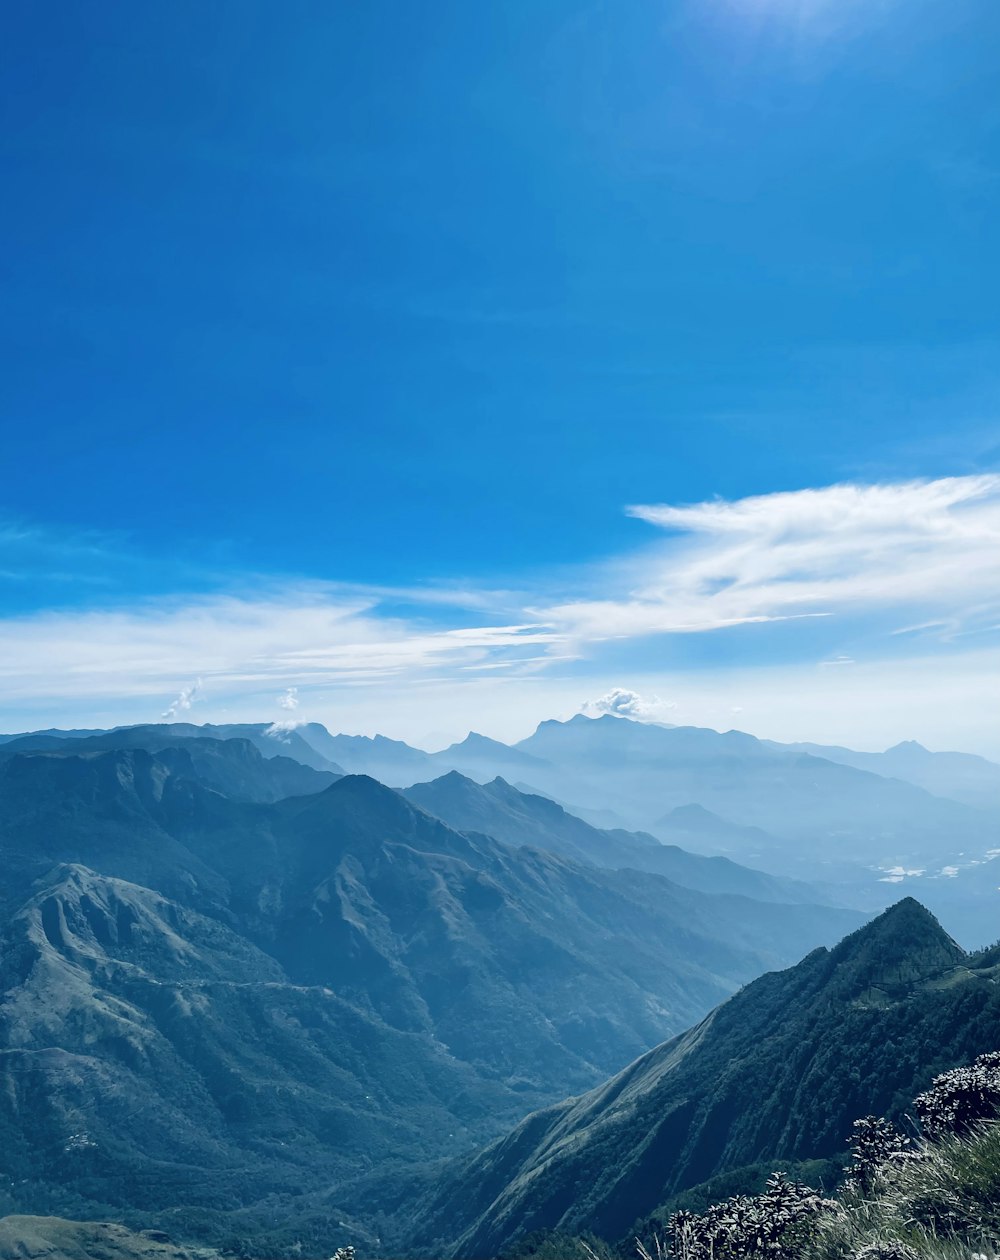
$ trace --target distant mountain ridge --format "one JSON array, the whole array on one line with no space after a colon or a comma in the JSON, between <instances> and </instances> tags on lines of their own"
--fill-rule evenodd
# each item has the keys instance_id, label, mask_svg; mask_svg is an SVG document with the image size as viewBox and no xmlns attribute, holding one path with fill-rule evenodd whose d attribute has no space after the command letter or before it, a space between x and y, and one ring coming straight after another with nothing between
<instances>
[{"instance_id":1,"label":"distant mountain ridge","mask_svg":"<svg viewBox=\"0 0 1000 1260\"><path fill-rule=\"evenodd\" d=\"M314 769L293 757L275 753L265 756L254 742L241 737L221 739L180 735L154 728L130 728L124 731L65 739L50 737L22 737L0 746L0 762L24 751L87 757L106 750L132 748L156 752L178 752L186 757L192 773L208 786L233 799L263 802L320 791L342 776L339 771Z\"/></svg>"},{"instance_id":2,"label":"distant mountain ridge","mask_svg":"<svg viewBox=\"0 0 1000 1260\"><path fill-rule=\"evenodd\" d=\"M995 812L1000 810L1000 765L969 753L931 752L914 741L905 741L879 754L814 743L779 743L737 731L719 732L707 728L646 723L609 715L593 718L580 714L565 721L552 719L541 722L532 735L512 746L473 731L441 752L430 753L382 735L366 736L332 734L318 722L207 724L176 723L117 728L113 731L95 729L59 730L0 735L0 746L28 738L80 739L124 732L172 731L176 737L249 738L266 757L284 753L318 769L370 774L391 786L401 787L455 769L475 777L522 777L535 770L552 772L570 757L591 758L609 753L634 755L645 761L659 758L706 762L720 756L766 760L773 755L792 759L803 755L910 784L934 795ZM710 802L691 799L670 806L697 803L712 809ZM610 746L603 741L605 731L612 738Z\"/></svg>"},{"instance_id":3,"label":"distant mountain ridge","mask_svg":"<svg viewBox=\"0 0 1000 1260\"><path fill-rule=\"evenodd\" d=\"M726 858L700 856L673 845L664 844L644 833L597 829L571 814L550 799L521 792L499 777L482 786L454 770L431 782L404 789L404 796L459 830L480 830L512 845L531 844L600 867L653 871L682 885L705 892L737 894L766 901L816 903L824 898L815 886L770 875L738 865ZM708 829L725 824L703 810Z\"/></svg>"},{"instance_id":4,"label":"distant mountain ridge","mask_svg":"<svg viewBox=\"0 0 1000 1260\"><path fill-rule=\"evenodd\" d=\"M433 781L453 769L483 785L500 777L526 795L549 797L574 815L607 832L653 833L659 840L705 856L719 856L779 878L790 878L826 888L823 898L874 913L902 888L916 893L971 947L995 936L997 878L990 866L998 848L1000 766L966 754L932 753L910 742L878 755L815 745L779 745L741 732L646 724L608 715L596 719L579 715L567 721L543 721L533 735L513 748L474 732L449 748L431 754L388 738L332 735L318 723L248 724L209 728L184 725L125 729L144 741L147 732L174 732L169 738L196 737L198 732L249 738L266 757L291 756L322 772L366 773L398 789ZM948 787L962 800L941 795Z\"/></svg>"},{"instance_id":5,"label":"distant mountain ridge","mask_svg":"<svg viewBox=\"0 0 1000 1260\"><path fill-rule=\"evenodd\" d=\"M967 834L988 836L989 822L974 809L931 795L909 784L790 749L774 746L739 731L721 733L702 728L654 726L609 716L594 719L579 715L567 722L547 721L516 747L549 762L556 770L563 797L585 804L606 804L641 822L658 820L671 809L695 803L743 826L754 826L780 838L809 838L824 842L846 860L869 854L873 831L887 842L886 856L914 852L948 825ZM877 820L868 821L871 810L877 810Z\"/></svg>"},{"instance_id":6,"label":"distant mountain ridge","mask_svg":"<svg viewBox=\"0 0 1000 1260\"><path fill-rule=\"evenodd\" d=\"M196 725L189 723L159 723L119 728L110 731L80 732L45 731L0 738L0 753L7 754L24 751L56 751L79 752L92 749L127 747L156 748L191 740L241 741L252 745L262 757L269 759L283 757L323 773L342 774L342 768L324 756L293 729L265 724Z\"/></svg>"},{"instance_id":7,"label":"distant mountain ridge","mask_svg":"<svg viewBox=\"0 0 1000 1260\"><path fill-rule=\"evenodd\" d=\"M767 741L770 746L797 749L812 755L909 782L929 792L996 813L1000 810L1000 766L978 755L952 752L931 752L917 742L911 740L902 742L880 753L860 752L843 747L805 743L790 745L780 745Z\"/></svg>"}]
</instances>

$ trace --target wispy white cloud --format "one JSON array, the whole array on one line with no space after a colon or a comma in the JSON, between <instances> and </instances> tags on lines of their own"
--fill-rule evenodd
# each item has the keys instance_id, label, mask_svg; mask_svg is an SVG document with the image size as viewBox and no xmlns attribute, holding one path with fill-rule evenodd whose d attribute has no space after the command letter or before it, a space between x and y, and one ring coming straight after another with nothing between
<instances>
[{"instance_id":1,"label":"wispy white cloud","mask_svg":"<svg viewBox=\"0 0 1000 1260\"><path fill-rule=\"evenodd\" d=\"M578 679L568 712L579 710L580 693L602 696L587 711L664 714L657 692L681 699L676 671L645 686L635 668L625 666L637 693L619 687L622 644L645 636L705 633L725 627L786 623L785 639L799 627L838 626L810 659L813 673L841 676L835 690L808 683L827 705L891 675L868 668L881 652L887 661L947 651L951 661L989 650L988 632L1000 622L1000 476L983 475L879 485L852 484L688 505L641 505L628 510L656 530L655 542L603 565L559 573L560 600L546 596L541 578L525 573L522 594L473 589L466 583L426 590L359 589L312 583L278 586L239 595L175 596L125 607L64 610L0 618L0 689L11 712L104 711L115 721L125 704L175 717L203 696L195 677L211 692L214 717L252 697L255 704L291 710L308 694L347 687L397 699L418 683L423 708L431 695L490 685L493 698L528 687L532 696L557 695L552 679ZM764 709L719 677L719 721L744 708L759 727ZM748 668L731 636L722 672ZM695 681L702 691L714 685L703 672ZM960 636L977 630L974 649Z\"/></svg>"},{"instance_id":2,"label":"wispy white cloud","mask_svg":"<svg viewBox=\"0 0 1000 1260\"><path fill-rule=\"evenodd\" d=\"M613 591L607 596L540 608L538 613L573 639L594 640L664 633L689 633L749 624L887 610L922 625L941 619L950 627L968 627L994 619L1000 606L1000 476L982 475L882 485L844 485L682 506L644 505L628 508L630 514L669 533L667 540L606 570L604 577Z\"/></svg>"},{"instance_id":3,"label":"wispy white cloud","mask_svg":"<svg viewBox=\"0 0 1000 1260\"><path fill-rule=\"evenodd\" d=\"M164 720L173 720L179 713L190 711L193 705L200 697L203 686L202 679L198 678L195 682L182 688L176 698L160 716Z\"/></svg>"},{"instance_id":4,"label":"wispy white cloud","mask_svg":"<svg viewBox=\"0 0 1000 1260\"><path fill-rule=\"evenodd\" d=\"M41 585L51 584L55 587L68 587L74 584L97 587L108 586L112 582L111 571L122 562L124 551L121 539L93 531L52 530L9 519L0 521L0 582L36 589Z\"/></svg>"},{"instance_id":5,"label":"wispy white cloud","mask_svg":"<svg viewBox=\"0 0 1000 1260\"><path fill-rule=\"evenodd\" d=\"M170 716L188 710L209 683L215 696L260 692L280 685L286 709L305 686L325 686L343 682L388 684L416 673L486 662L500 654L515 662L523 654L536 669L538 652L559 637L550 629L530 624L445 628L383 615L375 601L344 597L312 586L278 590L256 598L220 597L152 602L126 610L62 611L0 620L0 688L9 703L49 698L102 700L109 697L176 696L164 712ZM185 683L197 670L199 683Z\"/></svg>"}]
</instances>

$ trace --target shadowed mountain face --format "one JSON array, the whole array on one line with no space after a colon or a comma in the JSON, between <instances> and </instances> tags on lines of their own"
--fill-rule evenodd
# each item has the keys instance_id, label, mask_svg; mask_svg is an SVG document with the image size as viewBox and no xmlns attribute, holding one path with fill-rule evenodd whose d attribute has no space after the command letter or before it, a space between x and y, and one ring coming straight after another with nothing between
<instances>
[{"instance_id":1,"label":"shadowed mountain face","mask_svg":"<svg viewBox=\"0 0 1000 1260\"><path fill-rule=\"evenodd\" d=\"M507 1137L457 1167L424 1210L420 1241L431 1247L451 1238L453 1255L494 1255L518 1235L545 1227L619 1237L673 1193L726 1170L762 1161L830 1156L841 1152L856 1116L898 1112L942 1068L1000 1045L1000 1001L996 950L975 956L964 953L919 904L906 898L832 950L817 950L791 970L764 976L733 997L688 1032L648 1053L600 1088L529 1117Z\"/></svg>"},{"instance_id":2,"label":"shadowed mountain face","mask_svg":"<svg viewBox=\"0 0 1000 1260\"><path fill-rule=\"evenodd\" d=\"M24 736L0 746L0 761L24 752L43 751L83 756L106 750L137 749L152 753L182 753L188 758L191 772L206 786L235 800L273 802L289 796L315 793L335 782L341 775L338 771L313 769L293 757L271 752L265 757L254 742L243 738L221 739L175 735L170 727L133 728L70 739Z\"/></svg>"},{"instance_id":3,"label":"shadowed mountain face","mask_svg":"<svg viewBox=\"0 0 1000 1260\"><path fill-rule=\"evenodd\" d=\"M8 910L29 894L32 882L43 877L58 863L76 863L191 900L193 904L217 904L227 896L227 880L170 833L169 818L175 799L187 795L186 781L196 785L208 809L214 796L198 780L186 751L172 748L157 755L139 749L86 755L20 754L0 758L0 849L4 872L2 899Z\"/></svg>"},{"instance_id":4,"label":"shadowed mountain face","mask_svg":"<svg viewBox=\"0 0 1000 1260\"><path fill-rule=\"evenodd\" d=\"M582 1081L586 1065L600 1066L626 1042L645 1039L660 1021L686 1020L685 988L731 984L732 967L757 969L762 955L793 952L804 934L824 931L836 939L851 912L791 906L767 907L747 899L706 897L633 871L598 871L534 849L513 850L483 835L458 834L370 780L350 777L317 798L283 805L273 828L288 836L283 862L295 838L347 836L346 853L325 853L326 873L310 874L308 914L298 904L276 947L297 968L340 968L348 956L357 1000L384 1004L379 1010L418 1021L464 1057L506 1072L517 1062L508 1049L511 1036L523 1042L522 1064L545 1064L563 1080Z\"/></svg>"},{"instance_id":5,"label":"shadowed mountain face","mask_svg":"<svg viewBox=\"0 0 1000 1260\"><path fill-rule=\"evenodd\" d=\"M107 732L40 732L12 737L0 743L0 754L11 755L18 752L41 751L80 753L119 748L139 748L154 752L167 747L184 747L203 762L199 769L207 773L212 756L234 763L242 759L246 767L241 779L223 779L217 790L249 799L278 799L282 796L320 790L343 772L339 766L321 755L294 730L262 724L236 724L220 726L171 723L117 728ZM254 757L255 752L256 758L276 762L274 766L260 767Z\"/></svg>"},{"instance_id":6,"label":"shadowed mountain face","mask_svg":"<svg viewBox=\"0 0 1000 1260\"><path fill-rule=\"evenodd\" d=\"M172 1203L220 1214L243 1213L259 1238L268 1194L325 1203L316 1251L329 1241L329 1213L356 1210L349 1184L374 1163L429 1160L488 1140L531 1108L592 1085L648 1046L690 1024L741 983L856 924L853 912L700 894L653 874L584 865L536 848L514 849L484 834L459 833L368 777L344 776L320 792L271 801L230 799L219 790L224 766L242 792L246 774L272 786L281 758L262 759L245 740L190 740L185 736L154 752L138 747L31 753L9 751L0 758L0 860L4 869L0 1025L0 1169L24 1187L12 1209L70 1215L108 1203L158 1214Z\"/></svg>"}]
</instances>

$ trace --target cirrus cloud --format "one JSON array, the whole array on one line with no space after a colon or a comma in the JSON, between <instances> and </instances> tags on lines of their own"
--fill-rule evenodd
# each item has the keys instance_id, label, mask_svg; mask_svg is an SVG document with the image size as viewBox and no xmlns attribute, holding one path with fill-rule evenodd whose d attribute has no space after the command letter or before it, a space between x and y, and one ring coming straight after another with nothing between
<instances>
[{"instance_id":1,"label":"cirrus cloud","mask_svg":"<svg viewBox=\"0 0 1000 1260\"><path fill-rule=\"evenodd\" d=\"M851 687L866 661L924 657L946 646L950 655L988 648L1000 622L1000 476L982 475L873 485L847 484L687 505L640 505L627 510L656 531L655 541L601 566L582 566L559 575L559 599L538 575L522 574L521 595L458 584L442 588L360 589L319 583L273 584L246 594L168 595L124 606L62 608L0 618L0 685L10 713L76 711L101 707L114 720L124 703L165 706L164 719L189 710L209 687L216 707L243 699L292 711L308 690L375 688L398 695L415 680L433 690L491 677L506 685L535 685L543 675L592 679L591 687L605 692L590 710L640 717L665 711L652 690L635 693L611 685L623 672L636 681L649 670L621 657L621 643L648 637L703 634L726 628L785 624L784 651L797 627L836 626L812 660L852 668L826 669ZM743 668L739 639L729 636L721 669Z\"/></svg>"},{"instance_id":2,"label":"cirrus cloud","mask_svg":"<svg viewBox=\"0 0 1000 1260\"><path fill-rule=\"evenodd\" d=\"M743 625L882 610L926 622L936 616L951 632L989 626L1000 610L1000 475L981 475L879 485L849 484L683 506L643 505L628 508L629 514L669 533L666 540L605 570L609 596L567 602L537 610L572 638L590 640L705 631Z\"/></svg>"}]
</instances>

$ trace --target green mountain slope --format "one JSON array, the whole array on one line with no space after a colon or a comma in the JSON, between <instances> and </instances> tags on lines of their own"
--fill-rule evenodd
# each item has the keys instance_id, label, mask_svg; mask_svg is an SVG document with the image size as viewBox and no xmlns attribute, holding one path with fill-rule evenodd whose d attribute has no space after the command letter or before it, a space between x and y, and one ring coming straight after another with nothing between
<instances>
[{"instance_id":1,"label":"green mountain slope","mask_svg":"<svg viewBox=\"0 0 1000 1260\"><path fill-rule=\"evenodd\" d=\"M816 950L793 969L759 978L688 1032L648 1053L600 1088L529 1117L507 1137L457 1168L424 1209L419 1238L429 1248L451 1239L453 1255L492 1255L516 1236L541 1227L618 1237L672 1194L729 1169L773 1159L802 1160L841 1152L856 1116L898 1111L940 1070L1000 1044L1000 992L995 954L967 955L919 904L907 898L833 949Z\"/></svg>"},{"instance_id":2,"label":"green mountain slope","mask_svg":"<svg viewBox=\"0 0 1000 1260\"><path fill-rule=\"evenodd\" d=\"M19 753L0 760L0 860L5 874L0 935L0 1162L17 1190L9 1210L74 1215L120 1210L161 1215L171 1204L204 1214L191 1227L209 1242L232 1213L243 1213L255 1238L277 1202L292 1226L315 1214L318 1246L331 1238L330 1214L359 1211L351 1185L375 1165L415 1164L484 1143L536 1106L594 1084L652 1044L690 1024L743 982L819 940L834 940L859 917L850 912L700 894L652 874L596 869L534 848L515 849L487 836L457 832L371 779L347 775L321 792L272 802L232 800L204 782L190 747L170 746L154 754L139 747L69 754Z\"/></svg>"},{"instance_id":3,"label":"green mountain slope","mask_svg":"<svg viewBox=\"0 0 1000 1260\"><path fill-rule=\"evenodd\" d=\"M11 1215L0 1218L0 1260L218 1260L219 1253L213 1249L183 1246L175 1243L163 1231L134 1231L112 1222L88 1222L49 1217Z\"/></svg>"},{"instance_id":4,"label":"green mountain slope","mask_svg":"<svg viewBox=\"0 0 1000 1260\"><path fill-rule=\"evenodd\" d=\"M74 1207L78 1201L156 1215L181 1204L232 1212L274 1195L348 1179L361 1167L408 1150L412 1159L437 1154L442 1130L462 1142L491 1129L497 1111L511 1110L501 1085L487 1083L430 1039L391 1028L326 988L292 984L277 963L230 929L142 888L76 866L59 868L12 919L0 942L0 1169L12 1183L32 1185L38 1206Z\"/></svg>"}]
</instances>

